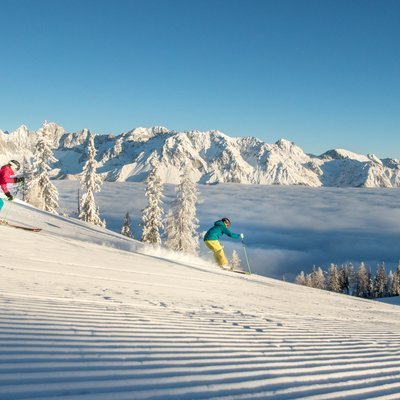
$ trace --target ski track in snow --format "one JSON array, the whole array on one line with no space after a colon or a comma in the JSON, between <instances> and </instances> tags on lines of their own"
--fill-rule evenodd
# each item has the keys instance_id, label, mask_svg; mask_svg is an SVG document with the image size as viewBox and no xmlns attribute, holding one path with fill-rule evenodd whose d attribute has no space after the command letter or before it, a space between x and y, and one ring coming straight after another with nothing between
<instances>
[{"instance_id":1,"label":"ski track in snow","mask_svg":"<svg viewBox=\"0 0 400 400\"><path fill-rule=\"evenodd\" d=\"M400 311L399 307L306 288L257 276L242 276L197 263L186 266L179 262L115 249L119 239L121 248L125 248L126 240L100 230L58 218L58 226L62 227L63 239L58 237L58 228L50 228L39 235L0 226L0 240L8 246L0 251L0 400L33 399L99 400L170 399L400 399ZM20 221L42 224L57 217L42 213L39 219L34 211L20 206ZM73 239L82 237L80 225L103 246ZM106 240L110 241L113 248L105 247ZM132 241L132 247L141 247L137 242Z\"/></svg>"}]
</instances>

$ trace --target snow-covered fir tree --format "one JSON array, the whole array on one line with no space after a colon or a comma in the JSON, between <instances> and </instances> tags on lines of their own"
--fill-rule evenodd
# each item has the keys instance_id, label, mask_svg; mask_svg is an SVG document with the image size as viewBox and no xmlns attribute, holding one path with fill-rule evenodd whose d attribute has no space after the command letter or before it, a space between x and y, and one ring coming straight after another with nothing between
<instances>
[{"instance_id":1,"label":"snow-covered fir tree","mask_svg":"<svg viewBox=\"0 0 400 400\"><path fill-rule=\"evenodd\" d=\"M301 271L300 274L297 275L295 279L294 283L301 285L306 285L306 278L304 272L305 271Z\"/></svg>"},{"instance_id":2,"label":"snow-covered fir tree","mask_svg":"<svg viewBox=\"0 0 400 400\"><path fill-rule=\"evenodd\" d=\"M131 219L129 213L130 212L127 212L124 218L122 227L120 233L125 236L130 238L134 238L133 237L131 230Z\"/></svg>"},{"instance_id":3,"label":"snow-covered fir tree","mask_svg":"<svg viewBox=\"0 0 400 400\"><path fill-rule=\"evenodd\" d=\"M152 163L152 168L149 175L146 180L146 187L145 194L148 200L148 206L142 210L142 225L143 229L141 238L142 242L159 245L161 244L161 234L160 232L163 228L163 224L162 220L163 212L162 204L163 188L159 172L159 162L155 157Z\"/></svg>"},{"instance_id":4,"label":"snow-covered fir tree","mask_svg":"<svg viewBox=\"0 0 400 400\"><path fill-rule=\"evenodd\" d=\"M373 281L373 297L380 298L385 297L386 295L387 281L387 277L384 264L382 262L382 265L378 266L376 273L375 279Z\"/></svg>"},{"instance_id":5,"label":"snow-covered fir tree","mask_svg":"<svg viewBox=\"0 0 400 400\"><path fill-rule=\"evenodd\" d=\"M396 270L393 274L393 278L390 287L390 295L393 296L399 296L400 294L400 263L399 263Z\"/></svg>"},{"instance_id":6,"label":"snow-covered fir tree","mask_svg":"<svg viewBox=\"0 0 400 400\"><path fill-rule=\"evenodd\" d=\"M312 287L320 289L324 289L325 287L325 278L324 273L321 267L316 268L318 269L314 269L313 273L311 275Z\"/></svg>"},{"instance_id":7,"label":"snow-covered fir tree","mask_svg":"<svg viewBox=\"0 0 400 400\"><path fill-rule=\"evenodd\" d=\"M95 202L94 193L99 192L101 188L102 181L101 176L97 174L97 163L95 159L96 153L94 142L94 137L91 132L88 136L86 147L87 151L87 160L84 165L80 178L81 186L86 189L80 200L79 209L80 210L79 219L93 224L98 226L105 227L105 222L101 220L99 210Z\"/></svg>"},{"instance_id":8,"label":"snow-covered fir tree","mask_svg":"<svg viewBox=\"0 0 400 400\"><path fill-rule=\"evenodd\" d=\"M308 287L313 287L313 284L312 273L308 274L307 274L305 278L305 285Z\"/></svg>"},{"instance_id":9,"label":"snow-covered fir tree","mask_svg":"<svg viewBox=\"0 0 400 400\"><path fill-rule=\"evenodd\" d=\"M390 270L387 276L387 281L386 285L387 289L387 296L395 296L395 294L393 294L394 283L394 279L395 275L392 270Z\"/></svg>"},{"instance_id":10,"label":"snow-covered fir tree","mask_svg":"<svg viewBox=\"0 0 400 400\"><path fill-rule=\"evenodd\" d=\"M49 136L51 126L46 121L37 133L38 137L33 153L33 162L31 167L28 167L27 175L26 190L25 194L27 202L46 211L53 212L59 207L58 200L58 191L51 181L49 173L52 169L50 165L58 161L53 155L52 146L52 140Z\"/></svg>"},{"instance_id":11,"label":"snow-covered fir tree","mask_svg":"<svg viewBox=\"0 0 400 400\"><path fill-rule=\"evenodd\" d=\"M328 269L326 281L326 289L333 292L341 292L341 290L339 276L338 270L336 265L332 263L331 263Z\"/></svg>"},{"instance_id":12,"label":"snow-covered fir tree","mask_svg":"<svg viewBox=\"0 0 400 400\"><path fill-rule=\"evenodd\" d=\"M353 264L349 263L350 264L341 265L338 271L339 278L340 292L342 293L349 294L347 295L352 294L353 288L351 287L356 285L354 284L355 280L355 275L354 268Z\"/></svg>"},{"instance_id":13,"label":"snow-covered fir tree","mask_svg":"<svg viewBox=\"0 0 400 400\"><path fill-rule=\"evenodd\" d=\"M196 206L198 195L196 184L192 177L192 171L188 166L182 174L180 183L177 188L177 198L172 204L171 210L166 220L166 243L167 247L173 250L190 254L196 254L199 247L199 236L197 232L198 222L196 215Z\"/></svg>"},{"instance_id":14,"label":"snow-covered fir tree","mask_svg":"<svg viewBox=\"0 0 400 400\"><path fill-rule=\"evenodd\" d=\"M230 260L230 265L232 269L241 269L241 260L237 251L235 250L233 250L231 259Z\"/></svg>"},{"instance_id":15,"label":"snow-covered fir tree","mask_svg":"<svg viewBox=\"0 0 400 400\"><path fill-rule=\"evenodd\" d=\"M359 297L368 297L370 292L370 280L368 276L368 272L366 267L364 263L362 261L357 271L356 282L356 286L355 295Z\"/></svg>"}]
</instances>

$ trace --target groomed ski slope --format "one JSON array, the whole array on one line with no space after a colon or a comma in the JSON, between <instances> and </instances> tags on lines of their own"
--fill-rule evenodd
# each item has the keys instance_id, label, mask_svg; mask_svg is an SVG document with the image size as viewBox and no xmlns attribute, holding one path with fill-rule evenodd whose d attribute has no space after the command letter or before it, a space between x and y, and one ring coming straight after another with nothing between
<instances>
[{"instance_id":1,"label":"groomed ski slope","mask_svg":"<svg viewBox=\"0 0 400 400\"><path fill-rule=\"evenodd\" d=\"M257 276L247 276L221 271L204 261L192 259L174 261L163 251L147 256L142 245L112 232L36 210L15 202L9 222L39 226L44 231L33 233L0 226L0 399L130 400L137 399L400 399L400 307L338 295Z\"/></svg>"}]
</instances>

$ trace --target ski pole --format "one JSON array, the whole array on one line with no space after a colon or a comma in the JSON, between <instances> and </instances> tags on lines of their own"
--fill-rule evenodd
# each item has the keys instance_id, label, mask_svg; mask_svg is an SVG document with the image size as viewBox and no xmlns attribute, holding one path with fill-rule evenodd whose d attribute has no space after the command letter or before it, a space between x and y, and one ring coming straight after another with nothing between
<instances>
[{"instance_id":1,"label":"ski pole","mask_svg":"<svg viewBox=\"0 0 400 400\"><path fill-rule=\"evenodd\" d=\"M243 240L242 239L242 243L245 257L249 273L249 274L253 274L252 273L248 259L248 257L246 247Z\"/></svg>"}]
</instances>

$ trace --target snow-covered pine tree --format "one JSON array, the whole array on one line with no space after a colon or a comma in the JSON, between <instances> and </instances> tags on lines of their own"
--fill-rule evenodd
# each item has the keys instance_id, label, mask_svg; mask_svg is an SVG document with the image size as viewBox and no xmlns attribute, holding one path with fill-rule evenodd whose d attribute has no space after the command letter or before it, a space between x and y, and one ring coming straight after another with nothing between
<instances>
[{"instance_id":1,"label":"snow-covered pine tree","mask_svg":"<svg viewBox=\"0 0 400 400\"><path fill-rule=\"evenodd\" d=\"M393 296L395 296L395 294L393 294L394 290L394 279L395 275L392 270L390 270L387 276L387 295L388 297Z\"/></svg>"},{"instance_id":2,"label":"snow-covered pine tree","mask_svg":"<svg viewBox=\"0 0 400 400\"><path fill-rule=\"evenodd\" d=\"M199 240L197 231L198 223L196 216L196 206L198 195L196 184L192 177L192 170L187 166L182 174L180 183L177 188L177 198L172 204L171 210L166 220L166 243L167 247L173 250L190 254L196 254L199 247Z\"/></svg>"},{"instance_id":3,"label":"snow-covered pine tree","mask_svg":"<svg viewBox=\"0 0 400 400\"><path fill-rule=\"evenodd\" d=\"M295 283L299 285L306 285L306 278L303 270L302 272L301 270L300 274L297 275L294 282Z\"/></svg>"},{"instance_id":4,"label":"snow-covered pine tree","mask_svg":"<svg viewBox=\"0 0 400 400\"><path fill-rule=\"evenodd\" d=\"M313 284L312 273L308 274L307 274L305 278L305 286L309 287L313 287Z\"/></svg>"},{"instance_id":5,"label":"snow-covered pine tree","mask_svg":"<svg viewBox=\"0 0 400 400\"><path fill-rule=\"evenodd\" d=\"M148 200L148 206L142 210L142 226L143 228L141 241L147 243L161 245L161 238L160 231L163 227L162 217L163 215L162 203L163 189L162 183L159 172L159 163L155 157L152 163L152 168L149 175L146 180L146 187L145 194Z\"/></svg>"},{"instance_id":6,"label":"snow-covered pine tree","mask_svg":"<svg viewBox=\"0 0 400 400\"><path fill-rule=\"evenodd\" d=\"M393 274L393 279L391 292L393 296L399 296L400 294L400 263L399 263L396 270Z\"/></svg>"},{"instance_id":7,"label":"snow-covered pine tree","mask_svg":"<svg viewBox=\"0 0 400 400\"><path fill-rule=\"evenodd\" d=\"M232 255L230 262L230 265L232 269L241 269L241 260L237 251L235 250L233 250Z\"/></svg>"},{"instance_id":8,"label":"snow-covered pine tree","mask_svg":"<svg viewBox=\"0 0 400 400\"><path fill-rule=\"evenodd\" d=\"M358 278L357 277L357 272L353 264L351 263L347 263L346 266L348 272L349 280L349 294L351 295L355 295L356 291Z\"/></svg>"},{"instance_id":9,"label":"snow-covered pine tree","mask_svg":"<svg viewBox=\"0 0 400 400\"><path fill-rule=\"evenodd\" d=\"M373 293L374 297L379 298L386 297L387 277L384 264L383 262L382 265L378 266L375 278L373 282Z\"/></svg>"},{"instance_id":10,"label":"snow-covered pine tree","mask_svg":"<svg viewBox=\"0 0 400 400\"><path fill-rule=\"evenodd\" d=\"M369 294L370 288L369 290L370 282L366 266L365 266L364 262L361 262L357 272L357 277L355 295L359 297L363 297L367 298Z\"/></svg>"},{"instance_id":11,"label":"snow-covered pine tree","mask_svg":"<svg viewBox=\"0 0 400 400\"><path fill-rule=\"evenodd\" d=\"M340 293L350 294L350 278L348 274L348 269L347 271L346 265L341 265L338 270Z\"/></svg>"},{"instance_id":12,"label":"snow-covered pine tree","mask_svg":"<svg viewBox=\"0 0 400 400\"><path fill-rule=\"evenodd\" d=\"M326 288L328 291L337 292L337 293L341 291L339 276L338 270L336 265L332 263L331 263L329 267L328 268L326 284Z\"/></svg>"},{"instance_id":13,"label":"snow-covered pine tree","mask_svg":"<svg viewBox=\"0 0 400 400\"><path fill-rule=\"evenodd\" d=\"M318 267L315 271L315 268L312 274L311 273L312 281L312 287L320 289L324 289L325 287L325 278L324 273L321 267Z\"/></svg>"},{"instance_id":14,"label":"snow-covered pine tree","mask_svg":"<svg viewBox=\"0 0 400 400\"><path fill-rule=\"evenodd\" d=\"M58 161L54 156L51 145L51 139L49 136L51 126L46 121L40 130L37 131L38 137L33 154L33 163L27 176L25 197L26 195L26 201L37 207L50 212L54 212L59 207L58 200L58 192L56 188L50 180L49 172L52 169L50 165Z\"/></svg>"},{"instance_id":15,"label":"snow-covered pine tree","mask_svg":"<svg viewBox=\"0 0 400 400\"><path fill-rule=\"evenodd\" d=\"M124 218L122 227L120 233L125 236L130 238L134 238L133 237L131 230L131 219L129 213L130 212L127 212Z\"/></svg>"},{"instance_id":16,"label":"snow-covered pine tree","mask_svg":"<svg viewBox=\"0 0 400 400\"><path fill-rule=\"evenodd\" d=\"M81 186L86 189L80 200L79 208L80 210L79 219L93 224L99 226L104 227L105 223L100 219L99 210L95 202L94 193L101 191L102 178L96 173L97 167L97 163L95 159L96 153L94 142L94 137L92 133L89 133L86 146L87 146L87 155L88 157L80 177Z\"/></svg>"},{"instance_id":17,"label":"snow-covered pine tree","mask_svg":"<svg viewBox=\"0 0 400 400\"><path fill-rule=\"evenodd\" d=\"M352 263L346 263L348 264L341 265L341 266L338 271L339 275L339 279L340 291L342 293L349 294L347 295L353 294L354 291L355 293L356 281L356 275L354 269L354 267Z\"/></svg>"}]
</instances>

